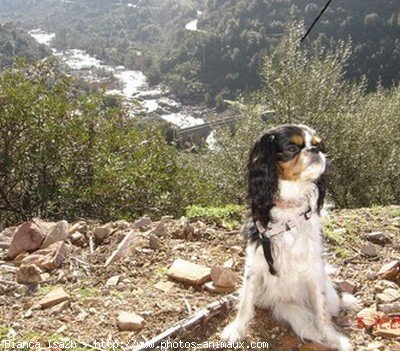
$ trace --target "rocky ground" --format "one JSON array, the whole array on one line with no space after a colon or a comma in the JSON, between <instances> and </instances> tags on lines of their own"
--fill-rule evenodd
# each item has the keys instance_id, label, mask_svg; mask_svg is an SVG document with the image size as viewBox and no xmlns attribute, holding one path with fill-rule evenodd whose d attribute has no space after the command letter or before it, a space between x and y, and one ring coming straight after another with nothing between
<instances>
[{"instance_id":1,"label":"rocky ground","mask_svg":"<svg viewBox=\"0 0 400 351\"><path fill-rule=\"evenodd\" d=\"M209 304L236 290L244 261L243 241L237 230L226 229L207 220L172 219L166 216L158 223L144 217L131 223L124 221L104 224L89 222L70 223L65 222L49 223L36 219L16 227L4 229L0 236L0 254L4 257L0 262L0 350L15 349L69 349L80 350L129 349L154 337L180 321L188 318ZM340 329L351 338L355 350L400 350L400 260L400 206L352 210L332 211L325 220L326 260L333 266L332 277L343 291L355 294L362 304L359 311L342 314L335 320ZM269 343L257 345L260 350L328 350L322 346L303 342L294 336L288 327L273 320L267 311L258 310L250 327L247 339L241 349L250 349L253 342ZM191 347L179 347L179 342L199 342L198 351L210 345L199 343L219 341L219 334L224 326L234 318L235 312L225 307L221 313L179 333L170 339L169 349L195 349Z\"/></svg>"}]
</instances>

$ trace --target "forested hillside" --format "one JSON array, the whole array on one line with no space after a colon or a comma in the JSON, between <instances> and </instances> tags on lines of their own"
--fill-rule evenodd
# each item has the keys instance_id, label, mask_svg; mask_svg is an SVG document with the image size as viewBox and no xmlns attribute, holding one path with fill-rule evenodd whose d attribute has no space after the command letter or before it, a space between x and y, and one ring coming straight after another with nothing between
<instances>
[{"instance_id":1,"label":"forested hillside","mask_svg":"<svg viewBox=\"0 0 400 351\"><path fill-rule=\"evenodd\" d=\"M14 63L17 57L21 56L31 61L39 59L44 57L48 54L48 50L44 46L38 45L34 39L22 31L17 29L11 24L0 25L0 72L6 67Z\"/></svg>"},{"instance_id":2,"label":"forested hillside","mask_svg":"<svg viewBox=\"0 0 400 351\"><path fill-rule=\"evenodd\" d=\"M113 2L102 0L69 1L49 0L0 0L0 15L3 19L12 20L30 29L39 27L56 33L55 45L59 48L81 48L113 64L122 64L127 67L144 69L152 82L164 81L177 96L187 101L207 100L212 105L216 95L231 97L243 91L257 89L260 85L258 70L263 52L272 52L283 33L285 24L290 16L304 19L309 26L324 4L324 0L307 1L303 0L197 0L166 1L156 0L139 0ZM352 42L354 48L346 69L347 78L358 79L366 75L369 89L374 89L378 82L387 87L399 81L400 43L400 12L397 0L372 1L358 0L351 1L337 0L332 3L311 34L305 44L323 47L331 46L331 41L339 39ZM198 31L185 30L185 24L199 16Z\"/></svg>"}]
</instances>

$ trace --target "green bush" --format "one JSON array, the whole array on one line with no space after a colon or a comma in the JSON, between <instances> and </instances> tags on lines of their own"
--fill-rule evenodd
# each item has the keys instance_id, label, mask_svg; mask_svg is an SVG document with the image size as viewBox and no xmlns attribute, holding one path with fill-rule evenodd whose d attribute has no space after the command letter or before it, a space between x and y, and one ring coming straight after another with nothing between
<instances>
[{"instance_id":1,"label":"green bush","mask_svg":"<svg viewBox=\"0 0 400 351\"><path fill-rule=\"evenodd\" d=\"M287 27L287 33L273 54L265 57L261 70L262 79L264 83L262 89L245 100L235 104L241 112L241 117L237 120L235 133L228 129L221 129L216 132L218 143L214 150L205 150L197 155L191 156L188 161L197 170L197 174L208 187L207 192L202 191L201 205L219 205L231 203L243 203L245 198L245 165L248 153L255 140L270 126L286 123L302 123L315 128L327 145L331 161L328 180L331 199L339 207L359 207L377 204L387 204L398 203L400 199L400 192L397 185L400 178L399 158L400 154L400 86L385 90L379 89L375 93L365 94L363 81L359 84L349 83L344 77L344 68L350 53L350 46L338 43L334 52L316 47L310 50L299 47L300 38L305 29L302 24L290 22ZM268 116L262 122L260 115Z\"/></svg>"},{"instance_id":2,"label":"green bush","mask_svg":"<svg viewBox=\"0 0 400 351\"><path fill-rule=\"evenodd\" d=\"M73 82L57 70L58 66L49 61L35 66L18 66L4 72L0 79L0 218L3 223L14 223L35 216L46 218L65 218L70 220L82 217L100 218L104 220L133 217L147 213L156 217L165 213L183 214L185 207L189 204L179 183L181 179L186 181L187 177L178 164L178 151L167 144L159 126L136 121L128 116L117 101L110 105L108 97L100 92L76 97Z\"/></svg>"},{"instance_id":3,"label":"green bush","mask_svg":"<svg viewBox=\"0 0 400 351\"><path fill-rule=\"evenodd\" d=\"M207 223L214 224L229 229L238 228L241 224L244 216L245 210L245 206L235 205L229 205L222 207L204 207L192 205L194 206L188 206L186 214L188 218L195 220L201 220Z\"/></svg>"}]
</instances>

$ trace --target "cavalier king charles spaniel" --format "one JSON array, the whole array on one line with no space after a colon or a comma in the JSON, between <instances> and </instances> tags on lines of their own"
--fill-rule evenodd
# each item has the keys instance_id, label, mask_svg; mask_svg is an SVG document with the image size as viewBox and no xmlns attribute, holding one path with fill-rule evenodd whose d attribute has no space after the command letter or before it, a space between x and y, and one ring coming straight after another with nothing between
<instances>
[{"instance_id":1,"label":"cavalier king charles spaniel","mask_svg":"<svg viewBox=\"0 0 400 351\"><path fill-rule=\"evenodd\" d=\"M254 307L269 308L277 319L287 321L299 337L322 343L331 348L341 351L353 350L349 340L335 329L330 316L337 315L343 305L328 275L323 257L323 247L319 215L324 202L325 192L324 176L327 160L323 143L312 128L302 125L282 125L270 130L256 142L250 153L248 163L248 196L250 208L250 214L244 226L244 231L248 238L243 286L240 299L238 315L234 321L224 329L221 336L224 341L234 343L244 338L247 326L253 315Z\"/></svg>"}]
</instances>

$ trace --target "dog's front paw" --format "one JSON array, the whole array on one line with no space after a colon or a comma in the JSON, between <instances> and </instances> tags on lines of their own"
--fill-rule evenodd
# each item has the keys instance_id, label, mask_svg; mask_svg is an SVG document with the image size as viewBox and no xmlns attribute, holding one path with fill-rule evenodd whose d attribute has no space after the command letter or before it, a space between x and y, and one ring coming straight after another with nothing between
<instances>
[{"instance_id":1,"label":"dog's front paw","mask_svg":"<svg viewBox=\"0 0 400 351\"><path fill-rule=\"evenodd\" d=\"M340 335L334 345L333 345L335 350L340 351L352 351L353 349L351 344L347 337Z\"/></svg>"},{"instance_id":2,"label":"dog's front paw","mask_svg":"<svg viewBox=\"0 0 400 351\"><path fill-rule=\"evenodd\" d=\"M232 322L232 323L225 327L222 333L221 334L221 339L226 342L233 343L237 342L243 339L245 335L245 329L240 327L240 325L236 322Z\"/></svg>"}]
</instances>

